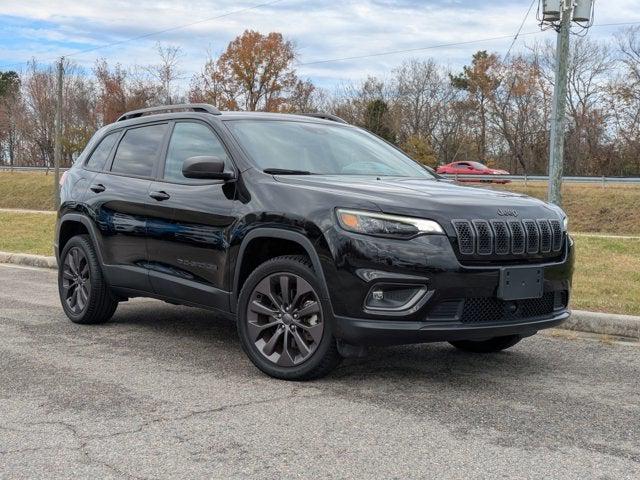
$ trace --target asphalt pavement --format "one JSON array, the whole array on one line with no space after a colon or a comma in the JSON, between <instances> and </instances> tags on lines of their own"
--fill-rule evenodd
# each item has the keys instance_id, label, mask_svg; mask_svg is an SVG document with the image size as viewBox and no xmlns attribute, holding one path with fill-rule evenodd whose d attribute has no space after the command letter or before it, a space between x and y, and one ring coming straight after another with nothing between
<instances>
[{"instance_id":1,"label":"asphalt pavement","mask_svg":"<svg viewBox=\"0 0 640 480\"><path fill-rule=\"evenodd\" d=\"M112 321L102 326L79 326L67 321L58 303L55 271L0 265L0 478L259 478L263 479L298 478L640 478L640 346L596 337L546 333L527 339L506 353L484 356L462 353L443 343L373 350L368 358L346 360L329 378L309 383L291 383L268 378L255 369L241 351L233 325L208 312L139 299L121 305Z\"/></svg>"}]
</instances>

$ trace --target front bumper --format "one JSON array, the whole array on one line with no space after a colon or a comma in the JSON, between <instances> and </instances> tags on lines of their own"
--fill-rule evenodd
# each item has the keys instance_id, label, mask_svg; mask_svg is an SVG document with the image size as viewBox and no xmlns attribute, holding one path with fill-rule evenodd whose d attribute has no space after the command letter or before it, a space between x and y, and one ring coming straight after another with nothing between
<instances>
[{"instance_id":1,"label":"front bumper","mask_svg":"<svg viewBox=\"0 0 640 480\"><path fill-rule=\"evenodd\" d=\"M518 335L524 337L535 334L538 330L554 327L558 325L569 318L570 313L567 309L548 318L529 319L522 321L506 323L469 324L434 322L417 322L394 320L375 320L361 319L336 316L336 336L346 343L357 345L390 345L465 340L485 340L495 337L511 335Z\"/></svg>"},{"instance_id":2,"label":"front bumper","mask_svg":"<svg viewBox=\"0 0 640 480\"><path fill-rule=\"evenodd\" d=\"M408 241L381 239L333 230L324 232L327 239L326 250L320 256L335 320L335 336L348 343L376 345L414 343L470 339L484 339L505 335L529 336L541 329L554 327L569 317L568 305L574 261L573 244L570 237L566 237L562 257L548 263L536 265L544 270L543 297L541 303L524 301L506 302L497 299L501 268L514 265L489 264L480 266L461 265L448 238L442 235L427 235ZM401 312L375 312L365 306L365 298L374 285L392 283L425 285L426 291L424 301L417 303L415 307ZM508 313L508 308L513 308L514 314Z\"/></svg>"}]
</instances>

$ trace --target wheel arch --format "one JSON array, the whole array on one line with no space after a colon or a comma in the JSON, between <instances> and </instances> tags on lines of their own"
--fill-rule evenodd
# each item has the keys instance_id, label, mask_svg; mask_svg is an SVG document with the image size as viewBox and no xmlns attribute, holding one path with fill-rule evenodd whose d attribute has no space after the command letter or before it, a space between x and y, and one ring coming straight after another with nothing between
<instances>
[{"instance_id":1,"label":"wheel arch","mask_svg":"<svg viewBox=\"0 0 640 480\"><path fill-rule=\"evenodd\" d=\"M241 276L243 263L246 262L247 249L255 239L267 239L284 240L292 243L300 247L302 252L306 253L310 260L314 270L318 275L323 291L321 292L324 297L330 300L329 294L324 274L318 254L313 244L307 237L300 233L287 230L272 228L257 228L248 233L242 240L233 272L233 278L230 307L232 312L236 314L236 308L241 286Z\"/></svg>"},{"instance_id":2,"label":"wheel arch","mask_svg":"<svg viewBox=\"0 0 640 480\"><path fill-rule=\"evenodd\" d=\"M55 253L59 263L60 255L66 244L73 236L81 234L88 234L95 248L100 263L103 264L102 253L98 247L96 229L91 220L84 215L76 213L67 213L61 217L58 223L56 231Z\"/></svg>"}]
</instances>

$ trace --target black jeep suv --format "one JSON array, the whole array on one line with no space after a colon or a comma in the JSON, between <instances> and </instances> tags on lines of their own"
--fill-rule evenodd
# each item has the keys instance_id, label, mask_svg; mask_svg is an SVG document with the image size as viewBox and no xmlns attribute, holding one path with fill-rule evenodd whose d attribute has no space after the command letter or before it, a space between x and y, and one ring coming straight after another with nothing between
<instances>
[{"instance_id":1,"label":"black jeep suv","mask_svg":"<svg viewBox=\"0 0 640 480\"><path fill-rule=\"evenodd\" d=\"M140 296L222 312L235 319L242 347L255 365L271 376L287 379L314 379L332 370L343 356L361 355L366 346L442 341L471 352L497 352L542 329L554 326L569 317L568 304L573 265L573 243L567 233L566 215L557 207L523 195L455 185L436 176L386 142L331 115L292 115L245 112L223 112L205 104L188 104L132 111L97 132L63 179L55 245L59 266L59 291L65 314L76 323L93 324L108 321L121 301Z\"/></svg>"}]
</instances>

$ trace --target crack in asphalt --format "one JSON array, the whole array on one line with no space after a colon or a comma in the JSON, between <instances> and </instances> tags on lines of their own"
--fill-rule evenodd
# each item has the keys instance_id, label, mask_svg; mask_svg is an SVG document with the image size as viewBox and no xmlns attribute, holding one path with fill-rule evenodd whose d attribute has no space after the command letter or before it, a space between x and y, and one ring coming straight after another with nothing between
<instances>
[{"instance_id":1,"label":"crack in asphalt","mask_svg":"<svg viewBox=\"0 0 640 480\"><path fill-rule=\"evenodd\" d=\"M299 389L295 389L292 394L274 398L234 403L208 409L198 410L193 410L184 415L161 417L144 422L134 429L114 432L104 435L82 435L75 426L67 422L59 421L42 421L21 423L26 426L53 425L61 426L70 432L80 442L77 447L56 446L44 447L34 447L0 451L0 455L41 451L48 451L65 450L76 451L82 454L90 464L100 465L114 472L115 474L136 480L148 480L149 477L138 476L122 470L108 462L92 457L88 449L89 443L95 440L110 438L126 435L134 435L140 433L151 425L168 422L188 420L199 415L212 414L226 411L231 409L284 401L294 399L312 399L327 396L323 393L308 395L298 395ZM28 431L0 424L0 429L22 433L26 433ZM181 437L181 443L187 442L188 438Z\"/></svg>"}]
</instances>

